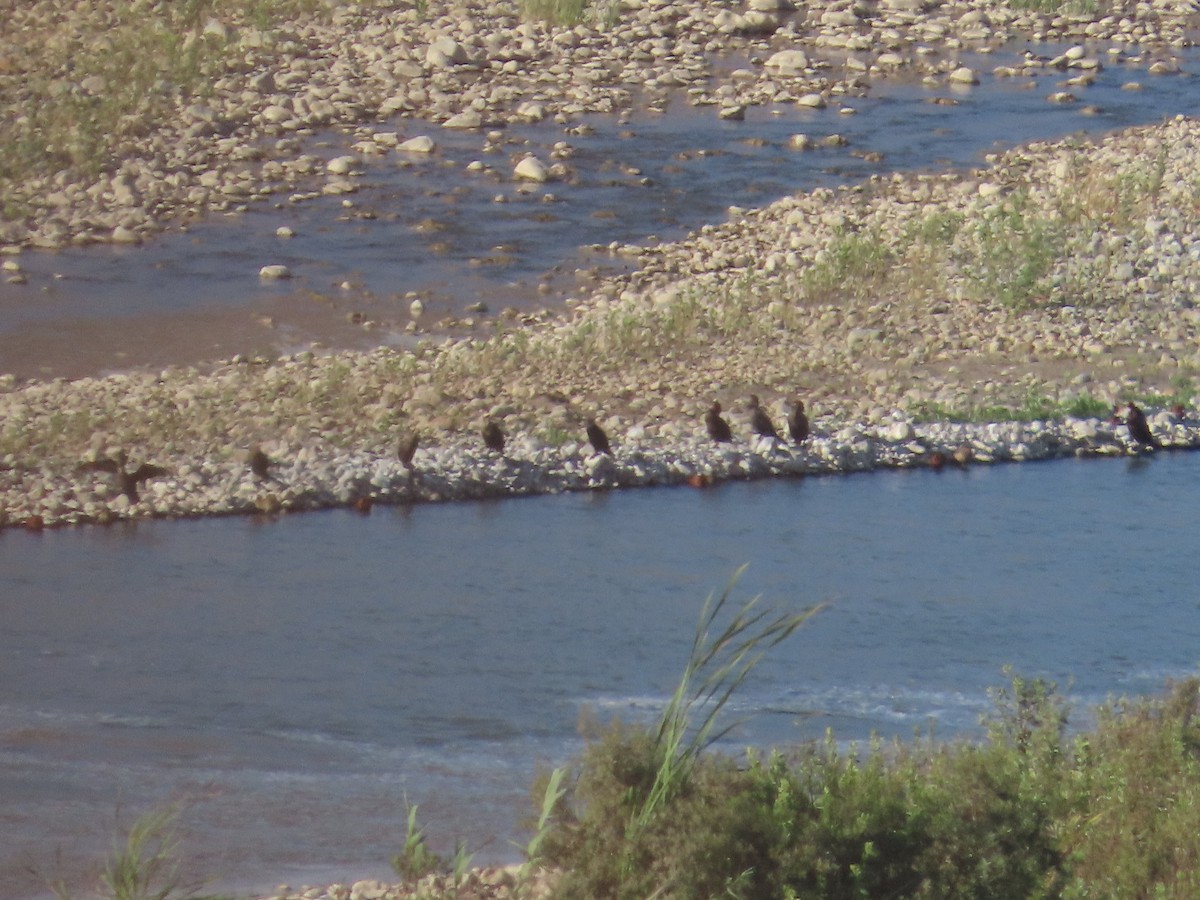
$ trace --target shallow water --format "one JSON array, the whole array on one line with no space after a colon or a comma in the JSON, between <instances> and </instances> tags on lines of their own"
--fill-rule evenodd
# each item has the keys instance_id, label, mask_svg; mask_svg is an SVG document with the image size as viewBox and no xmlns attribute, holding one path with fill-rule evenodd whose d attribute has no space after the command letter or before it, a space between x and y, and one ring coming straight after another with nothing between
<instances>
[{"instance_id":1,"label":"shallow water","mask_svg":"<svg viewBox=\"0 0 1200 900\"><path fill-rule=\"evenodd\" d=\"M828 725L844 740L933 728L940 737L974 733L1007 664L1023 675L1051 677L1083 708L1113 694L1142 694L1195 671L1200 630L1193 535L1200 490L1200 455L1181 453L1140 460L1092 460L730 484L710 490L660 489L378 510L370 517L334 512L262 521L241 518L0 534L0 821L4 821L0 895L33 896L39 883L24 868L73 873L109 848L117 824L164 803L181 803L186 853L193 871L242 888L383 874L403 835L406 800L417 804L437 850L465 837L481 860L512 858L535 769L562 763L579 750L579 717L642 719L656 714L676 681L703 598L749 562L735 593L797 610L821 601L829 606L768 658L737 698L737 712L752 716L733 743L765 745L819 737Z\"/></svg>"},{"instance_id":2,"label":"shallow water","mask_svg":"<svg viewBox=\"0 0 1200 900\"><path fill-rule=\"evenodd\" d=\"M1067 75L1053 70L1036 78L998 79L984 73L983 83L967 90L888 81L872 85L870 96L845 100L857 115L795 107L751 108L744 122L720 121L714 107L695 109L676 101L663 116L642 111L624 125L613 116L589 116L594 134L571 136L552 123L504 129L503 153L484 154L484 136L398 120L379 128L434 136L439 150L429 158L398 153L366 160L360 193L292 204L282 195L239 214L214 216L138 247L98 246L22 254L28 285L0 284L0 370L24 377L77 376L115 369L225 358L236 353L288 353L318 339L335 348L405 342L411 291L422 293L427 324L483 300L492 316L507 306L528 310L554 305L582 290L575 271L619 272L621 259L587 250L588 246L675 239L703 224L724 220L729 205L761 206L792 192L863 179L872 173L982 164L987 151L1083 131L1092 134L1197 110L1191 75L1151 76L1134 64L1109 64L1090 88L1073 88L1080 103L1066 106L1045 101ZM554 182L525 194L509 177L515 159L531 150L548 163L552 144L563 139L574 147L574 182ZM848 137L848 146L801 153L788 149L788 139L800 131L816 138L836 133ZM347 152L346 138L330 134L315 140L310 151L329 158ZM286 263L296 276L288 282L261 283L257 273L267 263ZM1006 53L961 58L983 72L1013 60L1017 47ZM472 160L487 162L498 175L466 173ZM292 226L297 237L283 241L274 235L280 225ZM1183 69L1195 68L1199 50L1182 54ZM374 323L368 330L347 320L355 312ZM1144 84L1140 93L1121 90L1129 80ZM1063 48L1037 44L1037 52L1050 56ZM935 96L955 100L952 106L929 103ZM864 161L862 153L881 153L881 161Z\"/></svg>"}]
</instances>

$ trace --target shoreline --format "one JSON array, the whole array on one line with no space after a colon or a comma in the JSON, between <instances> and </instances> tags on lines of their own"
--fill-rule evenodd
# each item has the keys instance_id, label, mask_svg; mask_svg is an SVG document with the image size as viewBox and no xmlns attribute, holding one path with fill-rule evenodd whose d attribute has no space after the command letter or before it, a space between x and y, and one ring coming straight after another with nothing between
<instances>
[{"instance_id":1,"label":"shoreline","mask_svg":"<svg viewBox=\"0 0 1200 900\"><path fill-rule=\"evenodd\" d=\"M116 478L105 472L74 473L75 487L64 483L39 506L10 501L0 524L30 530L146 518L175 519L230 515L269 516L333 508L353 508L368 515L373 505L410 505L655 486L687 486L704 489L726 481L825 476L908 468L955 469L977 465L1087 457L1136 456L1149 452L1130 436L1128 426L1094 418L1066 418L1056 422L973 424L917 423L898 415L875 426L817 422L818 433L800 445L764 436L736 437L731 444L716 444L705 438L676 435L670 443L635 444L615 435L613 454L599 454L580 440L549 448L529 439L512 439L503 455L459 444L418 451L415 468L409 471L394 455L359 453L323 455L301 447L290 464L274 459L268 479L257 478L243 461L200 462L143 482L137 504L122 494ZM1200 420L1158 410L1148 417L1162 452L1200 449ZM45 478L39 471L31 479L6 489L10 498Z\"/></svg>"},{"instance_id":2,"label":"shoreline","mask_svg":"<svg viewBox=\"0 0 1200 900\"><path fill-rule=\"evenodd\" d=\"M1124 437L1105 431L1098 417L1132 398L1146 405L1165 445L1195 446L1195 430L1162 410L1169 406L1196 407L1200 338L1200 212L1200 121L1178 117L1160 125L1128 129L1092 143L1040 142L998 154L988 168L955 174L875 177L866 185L792 195L669 244L617 249L637 261L632 274L609 280L560 315L500 324L490 338L419 342L416 348L233 359L204 372L189 366L45 383L0 376L0 524L37 527L138 517L248 513L684 482L693 475L716 480L921 464L921 454L972 442L976 460L1122 451ZM803 398L823 439L801 453L748 447L745 401L758 393L780 426L792 397ZM131 504L114 477L87 467L118 454L168 470L141 484L142 499ZM703 413L715 398L723 402L740 442L722 450L703 440ZM619 449L615 461L584 450L583 420L597 417ZM506 460L483 449L478 429L492 418L510 437ZM419 437L414 479L396 457L397 443L409 433ZM1028 419L1009 439L992 436L1016 425L924 425L955 420ZM257 445L275 462L273 479L253 476L247 455ZM1061 419L1079 405L1087 409L1082 422Z\"/></svg>"}]
</instances>

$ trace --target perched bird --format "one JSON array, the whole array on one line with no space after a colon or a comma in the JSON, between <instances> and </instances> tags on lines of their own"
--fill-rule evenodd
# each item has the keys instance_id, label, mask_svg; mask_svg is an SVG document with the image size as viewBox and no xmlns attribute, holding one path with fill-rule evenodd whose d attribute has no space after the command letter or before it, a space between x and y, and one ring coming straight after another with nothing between
<instances>
[{"instance_id":1,"label":"perched bird","mask_svg":"<svg viewBox=\"0 0 1200 900\"><path fill-rule=\"evenodd\" d=\"M1153 436L1144 413L1136 404L1130 401L1125 421L1131 436L1138 444L1157 448L1161 447L1159 441Z\"/></svg>"},{"instance_id":2,"label":"perched bird","mask_svg":"<svg viewBox=\"0 0 1200 900\"><path fill-rule=\"evenodd\" d=\"M803 443L810 435L810 425L805 410L804 404L801 400L795 399L793 409L788 421L790 436L797 443Z\"/></svg>"},{"instance_id":3,"label":"perched bird","mask_svg":"<svg viewBox=\"0 0 1200 900\"><path fill-rule=\"evenodd\" d=\"M721 416L722 406L715 400L705 415L706 426L709 437L716 442L728 442L732 440L732 435L729 423Z\"/></svg>"},{"instance_id":4,"label":"perched bird","mask_svg":"<svg viewBox=\"0 0 1200 900\"><path fill-rule=\"evenodd\" d=\"M273 462L261 448L256 445L248 452L248 461L250 469L256 478L260 480L267 480L272 477L269 470Z\"/></svg>"},{"instance_id":5,"label":"perched bird","mask_svg":"<svg viewBox=\"0 0 1200 900\"><path fill-rule=\"evenodd\" d=\"M115 474L121 491L125 494L131 503L136 503L140 500L138 488L140 483L149 479L170 474L168 469L145 462L132 471L127 469L127 453L121 449L114 460L104 457L83 463L80 467L80 471L100 471Z\"/></svg>"},{"instance_id":6,"label":"perched bird","mask_svg":"<svg viewBox=\"0 0 1200 900\"><path fill-rule=\"evenodd\" d=\"M403 434L399 440L397 449L398 457L402 464L411 472L414 468L414 456L418 447L419 437L415 432Z\"/></svg>"},{"instance_id":7,"label":"perched bird","mask_svg":"<svg viewBox=\"0 0 1200 900\"><path fill-rule=\"evenodd\" d=\"M758 435L778 439L779 435L768 414L761 406L757 395L751 393L748 403L748 407L751 412L751 430Z\"/></svg>"},{"instance_id":8,"label":"perched bird","mask_svg":"<svg viewBox=\"0 0 1200 900\"><path fill-rule=\"evenodd\" d=\"M489 418L483 427L482 431L482 435L485 445L490 449L498 453L503 453L506 437L499 425L493 420Z\"/></svg>"},{"instance_id":9,"label":"perched bird","mask_svg":"<svg viewBox=\"0 0 1200 900\"><path fill-rule=\"evenodd\" d=\"M588 418L586 422L586 431L589 442L597 453L604 454L611 454L611 450L609 440L603 428L598 424L594 418Z\"/></svg>"}]
</instances>

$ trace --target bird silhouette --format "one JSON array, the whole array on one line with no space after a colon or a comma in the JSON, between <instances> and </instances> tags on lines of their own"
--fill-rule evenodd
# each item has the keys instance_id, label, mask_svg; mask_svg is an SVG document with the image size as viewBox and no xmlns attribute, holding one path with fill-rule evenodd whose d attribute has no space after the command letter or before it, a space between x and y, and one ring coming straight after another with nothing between
<instances>
[{"instance_id":1,"label":"bird silhouette","mask_svg":"<svg viewBox=\"0 0 1200 900\"><path fill-rule=\"evenodd\" d=\"M596 452L600 454L612 454L608 437L602 427L598 424L594 418L588 418L586 422L586 431L589 442Z\"/></svg>"},{"instance_id":2,"label":"bird silhouette","mask_svg":"<svg viewBox=\"0 0 1200 900\"><path fill-rule=\"evenodd\" d=\"M732 434L729 424L721 415L722 408L720 402L715 400L705 415L706 428L709 436L714 442L728 442L732 440Z\"/></svg>"},{"instance_id":3,"label":"bird silhouette","mask_svg":"<svg viewBox=\"0 0 1200 900\"><path fill-rule=\"evenodd\" d=\"M758 435L778 439L779 436L774 425L765 409L761 407L758 395L750 394L748 405L751 412L751 430Z\"/></svg>"},{"instance_id":4,"label":"bird silhouette","mask_svg":"<svg viewBox=\"0 0 1200 900\"><path fill-rule=\"evenodd\" d=\"M805 410L804 404L801 400L796 399L793 406L793 410L788 420L789 434L796 443L803 443L810 435L810 425Z\"/></svg>"},{"instance_id":5,"label":"bird silhouette","mask_svg":"<svg viewBox=\"0 0 1200 900\"><path fill-rule=\"evenodd\" d=\"M140 501L139 484L149 479L170 474L168 469L146 462L133 470L127 469L127 453L121 449L117 454L115 459L103 457L83 463L80 467L80 471L99 471L117 475L118 486L132 504Z\"/></svg>"},{"instance_id":6,"label":"bird silhouette","mask_svg":"<svg viewBox=\"0 0 1200 900\"><path fill-rule=\"evenodd\" d=\"M1152 434L1144 412L1134 403L1130 401L1125 421L1132 438L1140 445L1160 448L1161 444Z\"/></svg>"},{"instance_id":7,"label":"bird silhouette","mask_svg":"<svg viewBox=\"0 0 1200 900\"><path fill-rule=\"evenodd\" d=\"M495 420L489 419L482 428L482 436L485 444L489 449L502 454L505 447L506 437L503 431Z\"/></svg>"},{"instance_id":8,"label":"bird silhouette","mask_svg":"<svg viewBox=\"0 0 1200 900\"><path fill-rule=\"evenodd\" d=\"M415 453L418 447L419 439L418 433L413 432L402 434L399 440L397 449L398 457L402 464L411 472L414 468L414 459Z\"/></svg>"},{"instance_id":9,"label":"bird silhouette","mask_svg":"<svg viewBox=\"0 0 1200 900\"><path fill-rule=\"evenodd\" d=\"M267 480L272 478L270 468L274 461L257 445L250 449L247 457L249 466L254 476L260 480Z\"/></svg>"}]
</instances>

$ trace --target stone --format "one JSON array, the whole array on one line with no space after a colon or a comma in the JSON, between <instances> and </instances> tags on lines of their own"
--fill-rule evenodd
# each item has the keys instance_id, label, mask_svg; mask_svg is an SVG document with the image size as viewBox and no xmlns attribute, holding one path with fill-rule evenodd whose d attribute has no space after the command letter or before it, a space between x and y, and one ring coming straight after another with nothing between
<instances>
[{"instance_id":1,"label":"stone","mask_svg":"<svg viewBox=\"0 0 1200 900\"><path fill-rule=\"evenodd\" d=\"M457 41L450 37L441 37L434 41L426 50L425 59L427 65L436 68L442 68L459 65L469 62L469 57L463 46Z\"/></svg>"},{"instance_id":2,"label":"stone","mask_svg":"<svg viewBox=\"0 0 1200 900\"><path fill-rule=\"evenodd\" d=\"M520 180L543 183L549 180L550 176L546 167L535 157L531 155L520 160L514 169L514 177Z\"/></svg>"},{"instance_id":3,"label":"stone","mask_svg":"<svg viewBox=\"0 0 1200 900\"><path fill-rule=\"evenodd\" d=\"M978 76L972 68L966 66L962 66L950 72L948 79L952 84L969 85L975 85L979 83Z\"/></svg>"},{"instance_id":4,"label":"stone","mask_svg":"<svg viewBox=\"0 0 1200 900\"><path fill-rule=\"evenodd\" d=\"M329 160L326 164L326 168L328 172L334 175L347 175L354 172L359 161L357 156L353 155L340 155Z\"/></svg>"},{"instance_id":5,"label":"stone","mask_svg":"<svg viewBox=\"0 0 1200 900\"><path fill-rule=\"evenodd\" d=\"M405 152L411 153L428 154L434 152L436 146L433 140L427 136L417 136L404 141L398 144L396 149Z\"/></svg>"},{"instance_id":6,"label":"stone","mask_svg":"<svg viewBox=\"0 0 1200 900\"><path fill-rule=\"evenodd\" d=\"M260 268L259 277L264 280L280 280L292 278L289 268L285 265L281 264L269 264Z\"/></svg>"},{"instance_id":7,"label":"stone","mask_svg":"<svg viewBox=\"0 0 1200 900\"><path fill-rule=\"evenodd\" d=\"M795 49L777 51L764 62L764 66L768 69L777 71L781 76L793 76L803 73L809 66L808 56L803 50Z\"/></svg>"},{"instance_id":8,"label":"stone","mask_svg":"<svg viewBox=\"0 0 1200 900\"><path fill-rule=\"evenodd\" d=\"M470 109L451 116L447 120L442 123L442 127L454 129L473 129L482 127L483 123L483 118L480 112L474 109Z\"/></svg>"}]
</instances>

